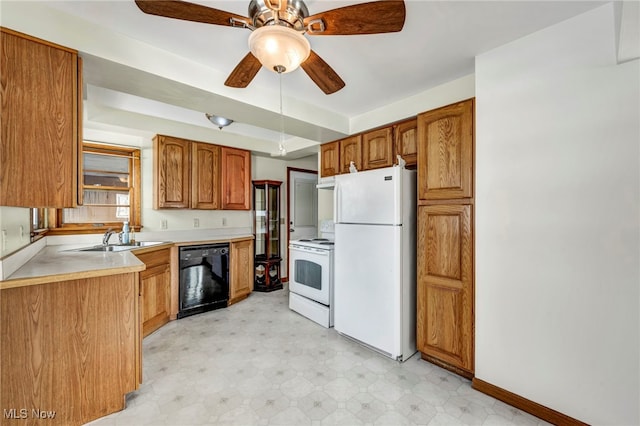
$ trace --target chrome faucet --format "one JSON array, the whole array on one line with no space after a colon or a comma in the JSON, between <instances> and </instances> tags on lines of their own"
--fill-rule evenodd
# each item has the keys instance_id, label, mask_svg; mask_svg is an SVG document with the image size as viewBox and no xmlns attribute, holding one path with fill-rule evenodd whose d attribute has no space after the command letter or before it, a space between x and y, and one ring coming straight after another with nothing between
<instances>
[{"instance_id":1,"label":"chrome faucet","mask_svg":"<svg viewBox=\"0 0 640 426\"><path fill-rule=\"evenodd\" d=\"M108 245L109 239L109 238L116 232L111 229L113 228L108 228L103 237L102 243L104 247L105 246Z\"/></svg>"}]
</instances>

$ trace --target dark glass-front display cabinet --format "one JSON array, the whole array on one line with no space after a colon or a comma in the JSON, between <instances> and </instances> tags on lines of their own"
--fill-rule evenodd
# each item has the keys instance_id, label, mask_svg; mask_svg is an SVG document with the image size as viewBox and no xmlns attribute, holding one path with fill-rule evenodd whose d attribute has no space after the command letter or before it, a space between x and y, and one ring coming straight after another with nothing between
<instances>
[{"instance_id":1,"label":"dark glass-front display cabinet","mask_svg":"<svg viewBox=\"0 0 640 426\"><path fill-rule=\"evenodd\" d=\"M267 180L254 180L253 185L254 219L255 238L254 277L254 290L267 292L284 288L280 276L280 264L282 259L280 253L280 193L281 181Z\"/></svg>"}]
</instances>

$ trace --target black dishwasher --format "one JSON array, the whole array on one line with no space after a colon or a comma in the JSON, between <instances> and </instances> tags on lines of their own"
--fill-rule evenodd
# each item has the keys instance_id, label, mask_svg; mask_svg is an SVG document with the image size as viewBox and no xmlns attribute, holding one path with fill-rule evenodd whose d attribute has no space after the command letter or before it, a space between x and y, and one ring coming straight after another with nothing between
<instances>
[{"instance_id":1,"label":"black dishwasher","mask_svg":"<svg viewBox=\"0 0 640 426\"><path fill-rule=\"evenodd\" d=\"M179 311L177 317L181 318L215 309L226 307L229 299L229 243L179 247L179 267L180 271L179 288Z\"/></svg>"}]
</instances>

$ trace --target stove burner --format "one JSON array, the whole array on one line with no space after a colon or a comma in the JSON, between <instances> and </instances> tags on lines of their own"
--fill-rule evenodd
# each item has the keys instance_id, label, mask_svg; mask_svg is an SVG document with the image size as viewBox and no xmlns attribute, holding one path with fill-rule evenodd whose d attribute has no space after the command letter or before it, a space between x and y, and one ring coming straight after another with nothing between
<instances>
[{"instance_id":1,"label":"stove burner","mask_svg":"<svg viewBox=\"0 0 640 426\"><path fill-rule=\"evenodd\" d=\"M309 239L300 239L297 241L306 242L310 242L313 240Z\"/></svg>"},{"instance_id":2,"label":"stove burner","mask_svg":"<svg viewBox=\"0 0 640 426\"><path fill-rule=\"evenodd\" d=\"M330 241L326 238L313 238L312 241Z\"/></svg>"},{"instance_id":3,"label":"stove burner","mask_svg":"<svg viewBox=\"0 0 640 426\"><path fill-rule=\"evenodd\" d=\"M334 245L334 242L330 241L323 241L319 243L322 245Z\"/></svg>"}]
</instances>

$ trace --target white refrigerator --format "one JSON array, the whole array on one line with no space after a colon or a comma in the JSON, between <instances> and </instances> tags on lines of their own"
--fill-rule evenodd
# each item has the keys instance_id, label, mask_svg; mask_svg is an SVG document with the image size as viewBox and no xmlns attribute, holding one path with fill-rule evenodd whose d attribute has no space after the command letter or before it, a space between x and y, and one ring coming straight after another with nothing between
<instances>
[{"instance_id":1,"label":"white refrigerator","mask_svg":"<svg viewBox=\"0 0 640 426\"><path fill-rule=\"evenodd\" d=\"M334 193L335 247L334 303L335 311L334 327L339 332L387 356L400 361L406 360L416 352L415 338L416 308L416 172L397 166L341 175L336 175Z\"/></svg>"}]
</instances>

